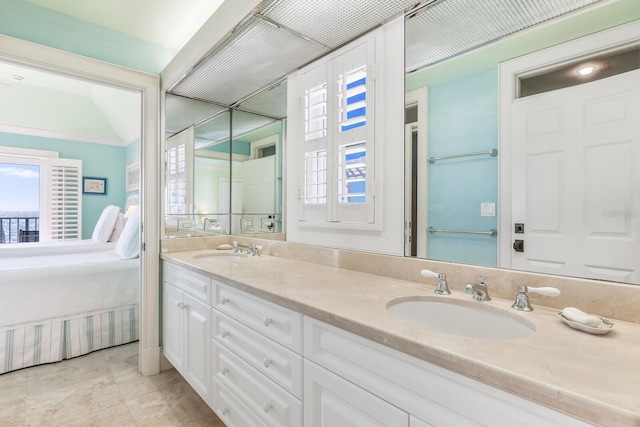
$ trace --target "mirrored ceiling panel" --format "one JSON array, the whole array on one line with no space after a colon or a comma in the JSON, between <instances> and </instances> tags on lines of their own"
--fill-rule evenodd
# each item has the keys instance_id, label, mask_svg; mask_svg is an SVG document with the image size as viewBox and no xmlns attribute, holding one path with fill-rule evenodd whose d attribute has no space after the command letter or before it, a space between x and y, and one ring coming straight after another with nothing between
<instances>
[{"instance_id":1,"label":"mirrored ceiling panel","mask_svg":"<svg viewBox=\"0 0 640 427\"><path fill-rule=\"evenodd\" d=\"M454 56L479 46L589 5L599 2L603 0L476 0L472 2L466 0L439 0L415 13L408 15L405 26L406 71L411 72Z\"/></svg>"},{"instance_id":2,"label":"mirrored ceiling panel","mask_svg":"<svg viewBox=\"0 0 640 427\"><path fill-rule=\"evenodd\" d=\"M219 114L203 123L198 124L195 128L195 150L202 149L221 143L229 141L231 136L231 126L230 115L228 111L225 111L226 114Z\"/></svg>"},{"instance_id":3,"label":"mirrored ceiling panel","mask_svg":"<svg viewBox=\"0 0 640 427\"><path fill-rule=\"evenodd\" d=\"M170 94L166 94L166 122L165 126L166 130L166 136L168 137L204 120L226 109L227 108L206 102L196 100Z\"/></svg>"},{"instance_id":4,"label":"mirrored ceiling panel","mask_svg":"<svg viewBox=\"0 0 640 427\"><path fill-rule=\"evenodd\" d=\"M281 78L298 67L328 52L328 49L298 36L267 21L251 16L236 30L227 43L217 50L187 77L172 89L172 93L189 97L209 100L227 105L231 105Z\"/></svg>"},{"instance_id":5,"label":"mirrored ceiling panel","mask_svg":"<svg viewBox=\"0 0 640 427\"><path fill-rule=\"evenodd\" d=\"M260 14L317 42L334 49L370 30L419 2L415 0L360 0L356 1L334 0L275 0L268 3L260 10Z\"/></svg>"},{"instance_id":6,"label":"mirrored ceiling panel","mask_svg":"<svg viewBox=\"0 0 640 427\"><path fill-rule=\"evenodd\" d=\"M257 115L237 110L233 110L233 139L241 138L246 135L262 128L274 122L276 120L271 118Z\"/></svg>"},{"instance_id":7,"label":"mirrored ceiling panel","mask_svg":"<svg viewBox=\"0 0 640 427\"><path fill-rule=\"evenodd\" d=\"M259 93L238 105L238 108L247 111L280 119L286 117L287 111L287 107L286 103L287 99L287 85L285 81L283 81Z\"/></svg>"}]
</instances>

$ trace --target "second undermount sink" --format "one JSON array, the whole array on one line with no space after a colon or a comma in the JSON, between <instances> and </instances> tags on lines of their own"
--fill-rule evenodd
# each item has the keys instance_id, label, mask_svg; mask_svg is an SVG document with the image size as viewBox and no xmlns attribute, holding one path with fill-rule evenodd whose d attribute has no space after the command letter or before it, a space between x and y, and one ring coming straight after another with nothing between
<instances>
[{"instance_id":1,"label":"second undermount sink","mask_svg":"<svg viewBox=\"0 0 640 427\"><path fill-rule=\"evenodd\" d=\"M249 254L244 253L226 252L212 252L196 255L192 258L197 259L204 259L202 258L211 259L227 259L231 258L240 259L248 258Z\"/></svg>"},{"instance_id":2,"label":"second undermount sink","mask_svg":"<svg viewBox=\"0 0 640 427\"><path fill-rule=\"evenodd\" d=\"M440 332L477 338L494 339L509 339L526 337L534 334L536 330L533 324L514 313L486 305L480 302L455 300L442 298L416 297L394 300L387 304L387 310L395 316L410 323Z\"/></svg>"}]
</instances>

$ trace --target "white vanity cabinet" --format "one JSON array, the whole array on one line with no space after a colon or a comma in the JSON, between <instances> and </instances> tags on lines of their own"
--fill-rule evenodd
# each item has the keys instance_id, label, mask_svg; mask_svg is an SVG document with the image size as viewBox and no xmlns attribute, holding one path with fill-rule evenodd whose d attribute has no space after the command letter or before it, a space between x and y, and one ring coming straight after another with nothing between
<instances>
[{"instance_id":1,"label":"white vanity cabinet","mask_svg":"<svg viewBox=\"0 0 640 427\"><path fill-rule=\"evenodd\" d=\"M585 427L591 425L578 419L393 349L273 303L169 262L164 262L163 314L164 318L164 355L205 400L228 427L290 427L379 426L402 427L481 426L514 425L525 427Z\"/></svg>"},{"instance_id":2,"label":"white vanity cabinet","mask_svg":"<svg viewBox=\"0 0 640 427\"><path fill-rule=\"evenodd\" d=\"M320 408L309 403L314 393L307 381L314 378L313 370L309 370L310 364L307 359L384 401L388 407L392 405L409 414L411 427L418 426L496 426L500 425L530 427L584 427L592 425L549 408L416 358L311 318L304 316L305 397L305 421L319 419L320 415L313 413ZM344 386L335 386L334 390L326 391L327 397L344 394ZM368 406L361 408L366 412L371 411Z\"/></svg>"},{"instance_id":3,"label":"white vanity cabinet","mask_svg":"<svg viewBox=\"0 0 640 427\"><path fill-rule=\"evenodd\" d=\"M211 308L208 302L211 285L208 277L169 263L164 263L163 306L163 354L206 402L210 400L210 366L211 354L210 347L211 325Z\"/></svg>"},{"instance_id":4,"label":"white vanity cabinet","mask_svg":"<svg viewBox=\"0 0 640 427\"><path fill-rule=\"evenodd\" d=\"M302 321L301 314L271 303L220 283L214 282L214 301L212 313L212 377L213 397L211 405L228 426L244 426L267 425L277 427L302 427L302 339L301 335ZM240 421L239 413L249 414L244 421Z\"/></svg>"}]
</instances>

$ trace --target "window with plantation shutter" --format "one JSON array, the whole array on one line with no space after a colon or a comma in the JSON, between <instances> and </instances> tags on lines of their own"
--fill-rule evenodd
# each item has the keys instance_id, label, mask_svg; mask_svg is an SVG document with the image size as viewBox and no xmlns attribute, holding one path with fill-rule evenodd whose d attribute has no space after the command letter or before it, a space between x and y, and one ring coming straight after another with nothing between
<instances>
[{"instance_id":1,"label":"window with plantation shutter","mask_svg":"<svg viewBox=\"0 0 640 427\"><path fill-rule=\"evenodd\" d=\"M166 198L167 203L166 212L169 215L181 215L193 213L193 179L194 145L194 126L191 127L167 139L166 148L166 189L167 193Z\"/></svg>"},{"instance_id":2,"label":"window with plantation shutter","mask_svg":"<svg viewBox=\"0 0 640 427\"><path fill-rule=\"evenodd\" d=\"M29 179L37 179L37 189L26 182L18 182L17 192L26 192L31 196L29 200L34 198L38 200L37 206L33 209L28 209L37 216L35 224L18 221L17 228L24 228L26 232L35 232L38 237L36 241L67 240L82 239L82 195L81 191L82 175L82 160L58 158L58 152L53 151L28 149L13 147L0 147L0 165L7 167L21 165L21 171L9 171L10 174L26 177L24 165L30 165L38 173L28 174ZM23 202L19 197L15 196L11 199L5 200L3 206L13 207L14 212ZM18 241L15 237L17 230L13 230L14 241ZM18 208L16 215L23 215Z\"/></svg>"},{"instance_id":3,"label":"window with plantation shutter","mask_svg":"<svg viewBox=\"0 0 640 427\"><path fill-rule=\"evenodd\" d=\"M82 238L82 210L81 195L82 161L73 159L52 158L50 168L50 219L49 223L51 240L69 240Z\"/></svg>"},{"instance_id":4,"label":"window with plantation shutter","mask_svg":"<svg viewBox=\"0 0 640 427\"><path fill-rule=\"evenodd\" d=\"M368 37L350 45L300 71L297 76L300 111L298 172L298 220L309 225L330 223L337 228L345 227L352 228L375 226L375 174L374 167L375 147L374 134L375 49L376 37Z\"/></svg>"}]
</instances>

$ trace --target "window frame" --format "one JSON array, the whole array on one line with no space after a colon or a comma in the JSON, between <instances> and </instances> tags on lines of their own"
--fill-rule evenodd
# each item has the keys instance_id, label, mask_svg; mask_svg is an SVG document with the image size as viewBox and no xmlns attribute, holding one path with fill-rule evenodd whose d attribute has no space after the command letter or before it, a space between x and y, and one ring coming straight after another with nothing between
<instances>
[{"instance_id":1,"label":"window frame","mask_svg":"<svg viewBox=\"0 0 640 427\"><path fill-rule=\"evenodd\" d=\"M336 51L300 70L289 78L295 81L295 96L299 105L297 121L298 129L296 137L297 164L298 212L297 220L300 227L378 230L382 228L380 203L376 196L376 154L382 151L382 144L376 141L376 93L379 89L375 77L381 65L376 59L381 57L380 51L382 43L380 31L372 33ZM308 91L326 85L326 132L315 138L309 136L312 130L308 128L309 108ZM352 180L347 178L349 163L346 158L349 147L364 144L364 177L358 180L364 183L364 192L349 197L349 185ZM313 178L322 168L312 166L311 154L326 151L326 183L317 182ZM350 74L361 75L353 81L365 81L356 86L355 103L347 102L352 82L346 77ZM310 186L326 186L325 197L326 203L321 203L323 199ZM354 117L345 117L354 107L359 111Z\"/></svg>"}]
</instances>

